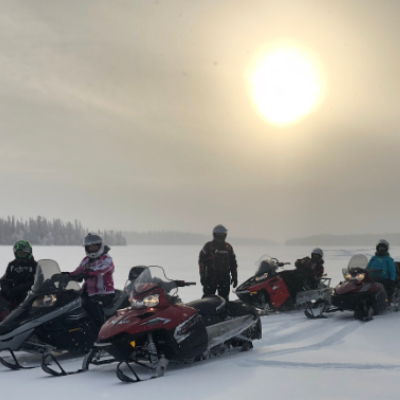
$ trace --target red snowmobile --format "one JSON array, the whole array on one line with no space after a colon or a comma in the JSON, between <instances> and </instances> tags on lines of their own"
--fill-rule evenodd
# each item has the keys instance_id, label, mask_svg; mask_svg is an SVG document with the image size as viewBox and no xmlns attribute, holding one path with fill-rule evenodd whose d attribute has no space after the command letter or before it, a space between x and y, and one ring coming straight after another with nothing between
<instances>
[{"instance_id":1,"label":"red snowmobile","mask_svg":"<svg viewBox=\"0 0 400 400\"><path fill-rule=\"evenodd\" d=\"M261 324L257 312L252 308L238 301L228 302L218 295L211 295L184 305L177 295L177 288L196 284L190 282L169 280L165 275L163 268L152 266L146 269L134 283L128 282L126 287L130 294L130 307L120 311L103 325L93 349L88 353L83 363L82 370L87 370L89 366L104 363L100 359L105 356L118 361L117 376L122 381L135 383L146 379L138 377L143 371L150 379L162 376L169 362L189 363L220 354L234 347L244 350L252 349L252 340L261 338Z\"/></svg>"},{"instance_id":2,"label":"red snowmobile","mask_svg":"<svg viewBox=\"0 0 400 400\"><path fill-rule=\"evenodd\" d=\"M367 257L359 254L352 257L349 262L348 267L342 270L345 280L339 283L332 292L331 301L332 306L327 312L343 311L345 310L354 311L354 318L360 320L367 321L371 320L374 314L381 314L390 306L387 293L384 287L381 283L374 281L373 277L376 270L370 269L366 269L368 262ZM397 288L393 294L392 299L392 306L395 311L398 311L399 301L399 292ZM308 316L306 312L307 317L312 318L316 317L312 313ZM397 274L399 274L399 265L396 263Z\"/></svg>"},{"instance_id":3,"label":"red snowmobile","mask_svg":"<svg viewBox=\"0 0 400 400\"><path fill-rule=\"evenodd\" d=\"M269 311L273 310L286 311L296 309L307 309L312 308L321 311L323 305L328 305L330 302L330 294L331 290L329 287L331 279L323 277L318 281L314 283L314 288L310 287L310 283L307 280L299 271L295 270L278 271L279 268L291 264L287 262L282 264L278 259L267 256L263 256L259 262L259 266L255 274L239 286L234 293L245 303L261 310L261 314L265 314ZM301 282L294 287L291 283L295 274L297 276L296 280Z\"/></svg>"}]
</instances>

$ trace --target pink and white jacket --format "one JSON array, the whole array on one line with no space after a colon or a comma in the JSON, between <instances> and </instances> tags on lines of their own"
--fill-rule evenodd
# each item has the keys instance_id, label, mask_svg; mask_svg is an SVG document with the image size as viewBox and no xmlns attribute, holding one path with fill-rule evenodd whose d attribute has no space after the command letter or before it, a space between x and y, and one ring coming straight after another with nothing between
<instances>
[{"instance_id":1,"label":"pink and white jacket","mask_svg":"<svg viewBox=\"0 0 400 400\"><path fill-rule=\"evenodd\" d=\"M72 275L85 274L90 276L85 282L83 289L87 286L87 291L89 296L101 294L111 294L115 292L114 287L113 274L115 267L112 259L107 253L94 260L90 259L89 257L85 257L75 271L71 272Z\"/></svg>"}]
</instances>

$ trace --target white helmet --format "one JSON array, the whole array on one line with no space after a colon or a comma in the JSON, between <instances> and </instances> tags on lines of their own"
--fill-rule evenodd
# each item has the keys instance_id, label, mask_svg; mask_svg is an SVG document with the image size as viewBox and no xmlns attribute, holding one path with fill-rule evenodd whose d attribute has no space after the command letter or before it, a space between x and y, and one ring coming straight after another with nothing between
<instances>
[{"instance_id":1,"label":"white helmet","mask_svg":"<svg viewBox=\"0 0 400 400\"><path fill-rule=\"evenodd\" d=\"M323 258L323 254L324 255L322 250L320 248L316 248L312 250L311 255L316 254L321 256L321 258Z\"/></svg>"},{"instance_id":2,"label":"white helmet","mask_svg":"<svg viewBox=\"0 0 400 400\"><path fill-rule=\"evenodd\" d=\"M99 257L103 254L104 250L104 241L102 235L95 233L97 234L88 233L84 238L83 244L85 248L86 255L90 258L94 259ZM98 245L98 249L95 251L90 252L89 247L94 245Z\"/></svg>"},{"instance_id":3,"label":"white helmet","mask_svg":"<svg viewBox=\"0 0 400 400\"><path fill-rule=\"evenodd\" d=\"M227 235L228 231L224 226L220 224L220 225L215 226L212 233L213 233L213 235L217 234L218 235Z\"/></svg>"}]
</instances>

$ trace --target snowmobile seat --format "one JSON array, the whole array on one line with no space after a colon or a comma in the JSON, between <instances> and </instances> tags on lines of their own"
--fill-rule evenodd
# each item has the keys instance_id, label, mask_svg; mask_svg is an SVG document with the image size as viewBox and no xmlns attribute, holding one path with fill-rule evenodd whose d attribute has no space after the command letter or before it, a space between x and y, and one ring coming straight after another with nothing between
<instances>
[{"instance_id":1,"label":"snowmobile seat","mask_svg":"<svg viewBox=\"0 0 400 400\"><path fill-rule=\"evenodd\" d=\"M123 307L123 303L127 300L127 295L125 291L117 290L116 288L113 300L109 305L103 308L104 315L108 318L115 314L115 312L119 309ZM128 306L129 304L125 305Z\"/></svg>"},{"instance_id":2,"label":"snowmobile seat","mask_svg":"<svg viewBox=\"0 0 400 400\"><path fill-rule=\"evenodd\" d=\"M200 315L214 315L219 314L225 310L226 301L223 297L216 295L207 295L201 299L193 301L189 303L186 303L186 305L193 308L197 310Z\"/></svg>"}]
</instances>

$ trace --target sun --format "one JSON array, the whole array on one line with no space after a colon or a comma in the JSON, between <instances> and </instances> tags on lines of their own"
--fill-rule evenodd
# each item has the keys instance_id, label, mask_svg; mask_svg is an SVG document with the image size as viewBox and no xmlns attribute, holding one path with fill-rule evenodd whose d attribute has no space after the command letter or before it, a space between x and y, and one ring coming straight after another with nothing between
<instances>
[{"instance_id":1,"label":"sun","mask_svg":"<svg viewBox=\"0 0 400 400\"><path fill-rule=\"evenodd\" d=\"M250 74L250 83L252 96L257 106L264 118L273 123L281 125L292 123L308 113L316 106L320 98L322 87L317 68L312 63L307 57L300 52L294 49L275 49L264 54L256 63Z\"/></svg>"}]
</instances>

